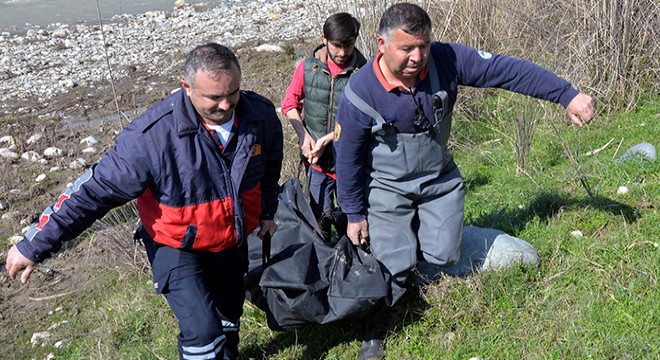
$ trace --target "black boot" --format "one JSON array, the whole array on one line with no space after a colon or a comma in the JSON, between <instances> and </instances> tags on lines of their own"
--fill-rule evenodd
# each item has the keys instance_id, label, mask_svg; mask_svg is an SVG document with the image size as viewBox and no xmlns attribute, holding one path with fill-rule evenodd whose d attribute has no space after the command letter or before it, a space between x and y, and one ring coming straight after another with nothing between
<instances>
[{"instance_id":1,"label":"black boot","mask_svg":"<svg viewBox=\"0 0 660 360\"><path fill-rule=\"evenodd\" d=\"M378 308L370 314L364 319L363 340L358 356L358 360L379 360L384 359L385 353L384 347L386 332L387 332L385 315L387 307L381 304Z\"/></svg>"}]
</instances>

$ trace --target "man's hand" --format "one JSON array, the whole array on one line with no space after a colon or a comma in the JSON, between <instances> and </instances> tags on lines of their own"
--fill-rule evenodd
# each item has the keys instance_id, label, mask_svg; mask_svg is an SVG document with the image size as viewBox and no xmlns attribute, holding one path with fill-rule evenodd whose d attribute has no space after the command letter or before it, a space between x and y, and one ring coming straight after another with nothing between
<instances>
[{"instance_id":1,"label":"man's hand","mask_svg":"<svg viewBox=\"0 0 660 360\"><path fill-rule=\"evenodd\" d=\"M303 137L299 139L299 143L302 155L311 163L312 159L312 152L316 146L316 143L312 136L306 131Z\"/></svg>"},{"instance_id":2,"label":"man's hand","mask_svg":"<svg viewBox=\"0 0 660 360\"><path fill-rule=\"evenodd\" d=\"M580 127L591 122L595 115L594 101L592 97L584 93L580 93L573 98L567 107L566 111L569 117L574 124Z\"/></svg>"},{"instance_id":3,"label":"man's hand","mask_svg":"<svg viewBox=\"0 0 660 360\"><path fill-rule=\"evenodd\" d=\"M257 234L257 236L262 240L266 233L268 233L272 236L276 232L277 228L277 226L274 220L261 220L260 223L260 230Z\"/></svg>"},{"instance_id":4,"label":"man's hand","mask_svg":"<svg viewBox=\"0 0 660 360\"><path fill-rule=\"evenodd\" d=\"M369 236L368 229L368 223L366 219L365 219L357 223L348 223L347 230L347 234L352 243L357 246L367 244Z\"/></svg>"},{"instance_id":5,"label":"man's hand","mask_svg":"<svg viewBox=\"0 0 660 360\"><path fill-rule=\"evenodd\" d=\"M11 247L8 253L6 261L6 267L10 278L15 279L16 275L21 271L24 270L22 275L20 279L23 284L27 283L29 279L37 264L24 256L20 253L15 245Z\"/></svg>"},{"instance_id":6,"label":"man's hand","mask_svg":"<svg viewBox=\"0 0 660 360\"><path fill-rule=\"evenodd\" d=\"M334 137L334 133L329 133L322 137L317 140L309 155L311 155L308 158L311 164L316 164L323 153L327 145L331 143Z\"/></svg>"}]
</instances>

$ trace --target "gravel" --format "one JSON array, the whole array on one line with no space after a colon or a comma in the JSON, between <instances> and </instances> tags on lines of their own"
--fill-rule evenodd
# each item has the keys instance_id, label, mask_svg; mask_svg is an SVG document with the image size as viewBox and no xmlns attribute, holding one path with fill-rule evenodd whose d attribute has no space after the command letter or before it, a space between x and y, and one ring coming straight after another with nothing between
<instances>
[{"instance_id":1,"label":"gravel","mask_svg":"<svg viewBox=\"0 0 660 360\"><path fill-rule=\"evenodd\" d=\"M46 27L34 27L19 35L0 33L0 115L15 111L14 103L31 99L36 102L34 106L47 106L49 100L82 85L87 86L103 81L125 77L130 69L138 69L154 75L171 75L179 72L180 66L179 60L196 45L212 41L232 47L249 45L270 51L277 51L281 44L313 34L318 34L323 21L331 11L316 1L288 0L265 0L247 1L231 0L213 9L199 9L180 0L172 11L154 11L139 15L118 15L105 24L53 24Z\"/></svg>"}]
</instances>

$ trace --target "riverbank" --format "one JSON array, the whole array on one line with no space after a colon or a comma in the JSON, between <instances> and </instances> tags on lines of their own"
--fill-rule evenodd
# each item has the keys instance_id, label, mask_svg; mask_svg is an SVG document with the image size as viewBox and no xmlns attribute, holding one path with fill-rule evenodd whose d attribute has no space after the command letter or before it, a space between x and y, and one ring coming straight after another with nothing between
<instances>
[{"instance_id":1,"label":"riverbank","mask_svg":"<svg viewBox=\"0 0 660 360\"><path fill-rule=\"evenodd\" d=\"M309 52L309 38L318 33L324 17L313 3L296 0L262 0L223 6L205 11L186 5L167 11L150 12L137 16L121 16L102 26L72 25L61 24L32 29L22 36L0 36L0 160L4 170L0 177L0 233L14 241L28 224L32 223L47 204L81 173L81 168L95 162L110 147L121 128L151 105L179 87L180 71L184 55L196 45L212 41L228 45L235 50L243 68L242 88L256 90L278 104L296 64L294 59ZM92 146L85 140L94 138Z\"/></svg>"},{"instance_id":2,"label":"riverbank","mask_svg":"<svg viewBox=\"0 0 660 360\"><path fill-rule=\"evenodd\" d=\"M156 77L171 77L180 72L180 60L194 45L214 41L234 48L255 47L262 45L280 46L284 43L319 33L322 21L332 9L322 9L320 3L300 0L259 0L244 2L236 1L203 11L180 0L172 11L154 11L139 15L122 15L113 17L111 22L93 25L54 24L30 29L23 35L4 33L0 37L0 119L17 118L33 115L46 116L38 111L49 108L56 97L77 92L83 97L88 94L80 89L91 89L128 78L139 72L144 80ZM164 91L147 82L141 92Z\"/></svg>"}]
</instances>

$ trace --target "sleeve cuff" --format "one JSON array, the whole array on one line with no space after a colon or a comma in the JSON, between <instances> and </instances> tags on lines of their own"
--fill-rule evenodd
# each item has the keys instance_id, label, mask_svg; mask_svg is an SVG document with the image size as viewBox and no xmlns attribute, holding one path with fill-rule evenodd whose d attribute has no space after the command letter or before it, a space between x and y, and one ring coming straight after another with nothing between
<instances>
[{"instance_id":1,"label":"sleeve cuff","mask_svg":"<svg viewBox=\"0 0 660 360\"><path fill-rule=\"evenodd\" d=\"M570 87L569 89L562 94L559 100L559 103L565 108L567 108L569 104L579 93L579 91L573 87Z\"/></svg>"},{"instance_id":2,"label":"sleeve cuff","mask_svg":"<svg viewBox=\"0 0 660 360\"><path fill-rule=\"evenodd\" d=\"M24 238L23 240L19 241L16 245L18 251L24 256L28 259L36 263L42 263L45 258L46 257L41 257L37 255L34 255L29 242Z\"/></svg>"},{"instance_id":3,"label":"sleeve cuff","mask_svg":"<svg viewBox=\"0 0 660 360\"><path fill-rule=\"evenodd\" d=\"M366 219L366 215L362 214L347 214L347 218L349 223L356 223L361 222L361 221Z\"/></svg>"}]
</instances>

